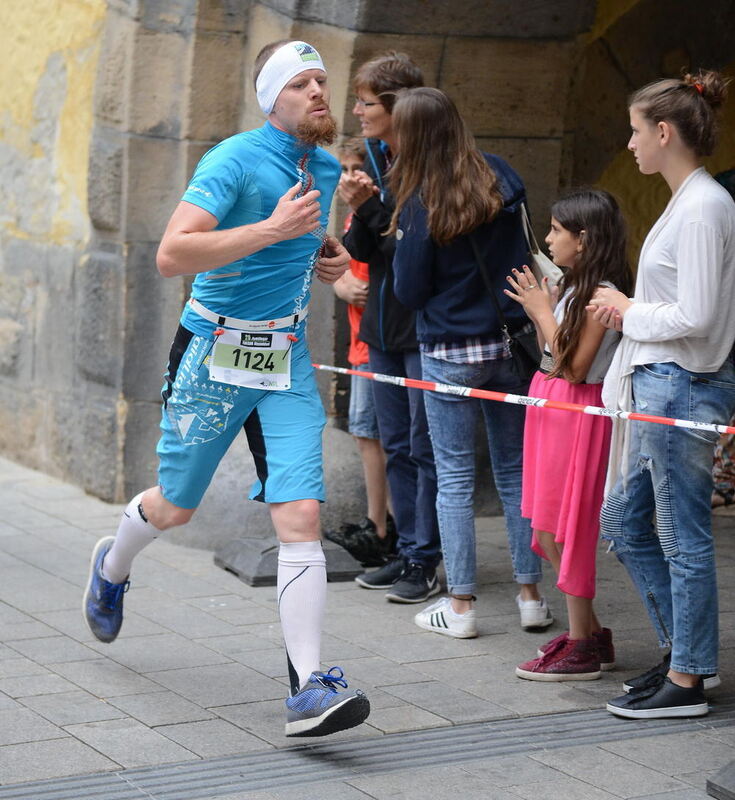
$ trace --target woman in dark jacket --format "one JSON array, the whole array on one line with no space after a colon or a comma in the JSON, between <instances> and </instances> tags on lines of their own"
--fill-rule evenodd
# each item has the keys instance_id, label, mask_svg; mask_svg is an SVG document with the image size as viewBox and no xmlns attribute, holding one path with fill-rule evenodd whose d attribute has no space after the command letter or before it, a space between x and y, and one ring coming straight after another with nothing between
<instances>
[{"instance_id":1,"label":"woman in dark jacket","mask_svg":"<svg viewBox=\"0 0 735 800\"><path fill-rule=\"evenodd\" d=\"M366 138L367 155L364 172L340 182L340 194L353 210L352 224L345 238L345 245L353 257L369 264L369 290L360 328L360 338L368 344L370 369L374 372L412 378L420 378L421 367L415 331L414 313L397 300L393 291L392 261L395 243L394 236L385 236L393 210L393 200L385 179L393 157L392 111L396 93L399 89L423 85L421 71L406 54L388 52L365 63L358 70L354 80L356 99L354 109ZM440 541L435 507L436 477L422 392L377 382L372 385L381 443L386 455L386 469L398 537L398 555L379 570L356 577L358 584L367 589L387 589L386 599L394 602L419 603L440 592L435 569L440 558Z\"/></svg>"},{"instance_id":2,"label":"woman in dark jacket","mask_svg":"<svg viewBox=\"0 0 735 800\"><path fill-rule=\"evenodd\" d=\"M516 377L498 318L475 256L472 239L489 273L494 293L512 332L530 324L522 309L503 294L506 275L526 262L528 254L520 215L526 192L519 176L499 157L480 153L452 101L438 89L416 88L399 93L393 113L399 156L390 178L396 204L390 231L395 233L394 286L397 299L417 312L417 328L424 380L524 394L529 386ZM542 628L554 620L536 585L541 577L540 559L530 549L531 528L520 512L524 407L427 391L425 401L438 479L437 511L450 595L415 615L418 627L458 638L477 636L473 599L476 592L475 531L473 509L476 416L481 409L484 417L495 482L503 505L515 577L520 589L517 599L523 628Z\"/></svg>"}]
</instances>

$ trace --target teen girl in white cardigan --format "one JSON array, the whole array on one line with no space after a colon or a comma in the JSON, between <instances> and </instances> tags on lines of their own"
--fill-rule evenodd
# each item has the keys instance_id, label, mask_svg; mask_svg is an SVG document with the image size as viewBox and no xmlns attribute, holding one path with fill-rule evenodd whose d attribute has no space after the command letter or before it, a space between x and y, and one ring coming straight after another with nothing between
<instances>
[{"instance_id":1,"label":"teen girl in white cardigan","mask_svg":"<svg viewBox=\"0 0 735 800\"><path fill-rule=\"evenodd\" d=\"M733 365L733 341L735 337L735 205L728 193L701 167L700 158L711 153L715 142L715 112L725 98L725 81L715 72L703 72L695 76L658 81L636 92L630 99L631 138L628 145L643 174L660 173L672 191L672 199L647 236L641 252L635 292L632 300L611 289L600 288L592 301L598 320L624 333L605 382L603 399L607 406L672 417L727 424L735 408L735 369ZM620 717L638 718L703 715L709 711L703 690L717 685L718 623L716 576L710 511L712 456L717 434L642 422L618 422L611 455L607 495L601 514L602 531L639 590L662 646L670 649L662 663L624 685L627 694L610 701L606 709Z\"/></svg>"}]
</instances>

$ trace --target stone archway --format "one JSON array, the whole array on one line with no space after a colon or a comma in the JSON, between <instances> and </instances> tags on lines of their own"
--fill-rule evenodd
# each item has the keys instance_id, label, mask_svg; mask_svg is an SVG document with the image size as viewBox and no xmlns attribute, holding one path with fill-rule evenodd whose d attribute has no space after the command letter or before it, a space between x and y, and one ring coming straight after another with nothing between
<instances>
[{"instance_id":1,"label":"stone archway","mask_svg":"<svg viewBox=\"0 0 735 800\"><path fill-rule=\"evenodd\" d=\"M612 192L618 197L631 228L632 249L634 258L646 233L667 202L669 193L662 179L641 176L625 147L630 134L627 105L628 95L637 88L663 76L678 76L683 68L690 69L701 67L719 69L735 78L735 10L730 0L712 0L702 5L679 0L661 3L654 0L634 0L625 11L599 27L585 44L575 68L575 79L567 119L567 128L570 132L564 154L565 185L595 184ZM718 149L705 163L712 173L735 166L735 103L731 101L725 106ZM706 25L701 22L706 14Z\"/></svg>"}]
</instances>

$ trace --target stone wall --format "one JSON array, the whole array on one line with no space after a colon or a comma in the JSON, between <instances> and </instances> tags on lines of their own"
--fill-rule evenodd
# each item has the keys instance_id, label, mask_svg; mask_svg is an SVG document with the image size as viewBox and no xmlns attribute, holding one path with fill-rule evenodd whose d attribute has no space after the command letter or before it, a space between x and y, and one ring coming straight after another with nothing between
<instances>
[{"instance_id":1,"label":"stone wall","mask_svg":"<svg viewBox=\"0 0 735 800\"><path fill-rule=\"evenodd\" d=\"M0 198L0 453L56 474L63 474L104 493L116 481L117 465L108 461L96 476L85 470L85 455L79 445L83 435L98 431L114 440L116 400L87 379L87 367L77 346L91 334L86 327L86 302L95 290L79 281L91 268L86 252L91 233L88 213L87 180L93 112L92 91L96 77L102 27L106 11L105 0L70 0L62 4L49 0L30 3L19 0L4 0L1 7L0 44L4 53L0 66L0 170L3 188ZM120 315L115 313L107 322L119 329Z\"/></svg>"},{"instance_id":2,"label":"stone wall","mask_svg":"<svg viewBox=\"0 0 735 800\"><path fill-rule=\"evenodd\" d=\"M283 37L304 38L320 48L329 66L333 109L346 133L355 133L350 80L360 62L390 48L409 51L425 71L427 82L441 87L455 99L482 147L506 157L526 180L536 231L545 232L549 205L563 185L594 182L617 191L634 220L636 236L650 224L664 197L655 180L642 183L624 149L628 133L625 99L631 88L691 62L723 67L735 50L729 0L707 0L709 25L697 24L704 11L681 0L557 0L553 4L527 0L403 0L399 3L378 0L198 0L2 0L0 36L6 55L0 69L0 172L6 190L0 198L0 453L73 481L106 500L121 500L154 481L161 373L189 281L159 278L154 261L159 239L199 157L217 140L262 122L251 82L251 61L264 42ZM344 310L327 286L315 285L310 337L315 358L326 363L345 363ZM340 431L328 432L328 472L335 487L327 515L356 514L362 505L356 459ZM320 387L331 415L344 413L344 383L321 372ZM732 102L724 142L711 165L720 169L735 163ZM221 482L229 494L233 474L249 469L247 454L238 451Z\"/></svg>"}]
</instances>

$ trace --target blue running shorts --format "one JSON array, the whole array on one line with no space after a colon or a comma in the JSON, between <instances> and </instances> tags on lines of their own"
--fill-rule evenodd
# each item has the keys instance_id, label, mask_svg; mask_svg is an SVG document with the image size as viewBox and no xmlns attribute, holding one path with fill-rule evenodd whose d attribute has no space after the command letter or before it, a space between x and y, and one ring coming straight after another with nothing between
<instances>
[{"instance_id":1,"label":"blue running shorts","mask_svg":"<svg viewBox=\"0 0 735 800\"><path fill-rule=\"evenodd\" d=\"M255 463L257 479L248 497L262 502L275 503L304 499L324 500L322 452L322 433L326 420L308 350L302 334L292 348L291 389L282 391L268 391L244 388L210 380L205 358L211 353L213 337L199 336L179 325L171 350L162 395L164 403L162 411L161 434L157 449L159 460L159 482L164 497L179 508L197 508L221 459L240 430L244 428Z\"/></svg>"}]
</instances>

